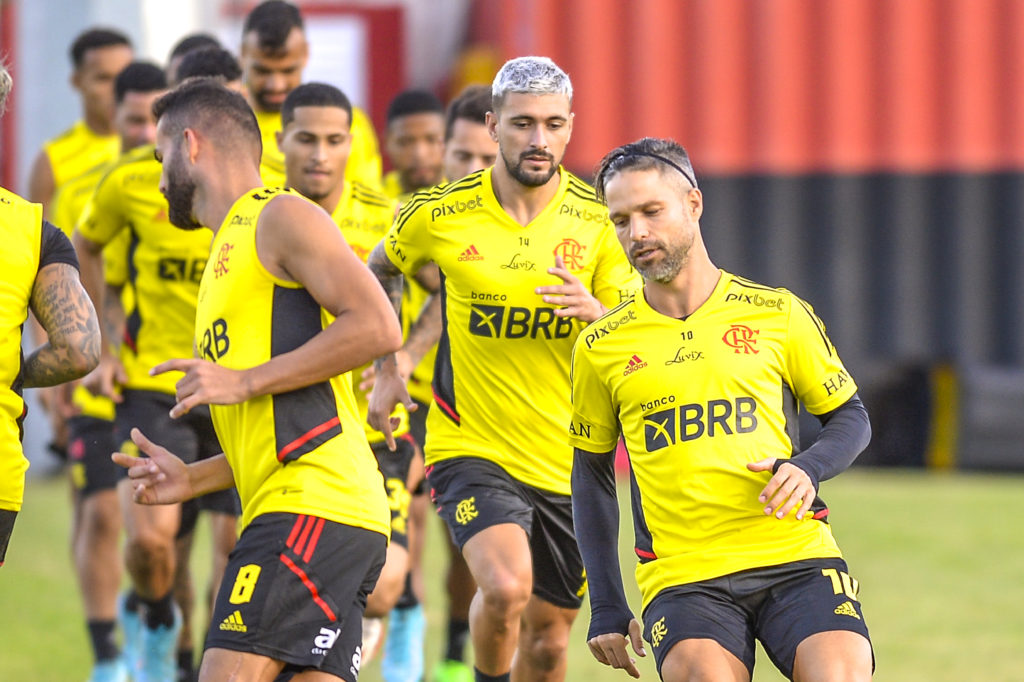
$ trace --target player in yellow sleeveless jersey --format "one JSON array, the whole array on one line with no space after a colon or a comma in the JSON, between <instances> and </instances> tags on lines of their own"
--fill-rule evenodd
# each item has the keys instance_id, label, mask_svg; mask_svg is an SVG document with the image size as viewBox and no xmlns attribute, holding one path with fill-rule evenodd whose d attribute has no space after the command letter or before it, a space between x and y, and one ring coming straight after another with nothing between
<instances>
[{"instance_id":1,"label":"player in yellow sleeveless jersey","mask_svg":"<svg viewBox=\"0 0 1024 682\"><path fill-rule=\"evenodd\" d=\"M110 397L92 394L84 385L97 376L94 372L85 383L76 387L72 397L75 413L68 419L70 471L74 496L72 532L72 549L94 656L94 665L90 682L122 679L128 675L128 667L122 658L114 636L122 560L120 551L121 513L116 491L119 468L109 459L116 447L113 430L114 404ZM160 67L146 62L132 62L119 73L114 83L116 111L115 122L122 148L126 151L154 141L155 125L151 112L151 104L166 88L166 79ZM124 312L119 293L127 278L128 235L126 231L103 250L104 278L110 287L99 315L107 329L123 321ZM73 229L96 187L108 169L109 163L69 181L56 193L53 216L69 230Z\"/></svg>"},{"instance_id":2,"label":"player in yellow sleeveless jersey","mask_svg":"<svg viewBox=\"0 0 1024 682\"><path fill-rule=\"evenodd\" d=\"M100 333L96 314L78 277L75 253L66 236L43 218L43 208L0 187L0 224L5 240L0 256L0 267L4 274L0 286L0 566L4 562L8 545L23 498L25 473L29 465L22 448L22 425L27 409L21 393L24 388L55 385L81 377L93 369L99 360ZM25 358L22 349L22 330L31 309L48 336L48 340ZM0 62L0 115L4 110L13 82L6 68Z\"/></svg>"},{"instance_id":3,"label":"player in yellow sleeveless jersey","mask_svg":"<svg viewBox=\"0 0 1024 682\"><path fill-rule=\"evenodd\" d=\"M569 355L578 330L632 293L638 283L591 188L559 166L572 129L571 86L567 75L547 58L527 57L505 63L492 86L494 110L488 117L489 132L498 143L501 158L493 167L415 196L401 210L385 241L371 254L370 266L396 304L403 274L413 274L432 259L442 271L444 324L433 380L435 399L427 418L427 477L441 514L461 548L479 588L470 616L477 679L509 680L514 657L517 679L564 679L568 633L585 591L583 568L573 537L569 494L570 448L560 444L569 415ZM384 430L392 402L409 400L392 357L381 362L370 408L371 423Z\"/></svg>"},{"instance_id":4,"label":"player in yellow sleeveless jersey","mask_svg":"<svg viewBox=\"0 0 1024 682\"><path fill-rule=\"evenodd\" d=\"M251 109L241 96L203 78L185 83L157 102L157 153L164 166L161 182L173 224L189 229L212 225L215 237L201 283L194 339L199 358L170 360L154 368L154 374L184 370L171 416L179 419L203 404L209 405L225 455L187 465L134 430L133 439L150 459L140 461L118 452L115 460L129 468L137 502L162 505L236 485L242 502L244 528L219 592L200 672L200 681L243 679L269 682L284 670L296 679L357 679L362 612L384 560L390 517L383 483L357 415L348 372L374 357L398 349L402 333L383 293L323 210L294 192L260 186L260 130Z\"/></svg>"},{"instance_id":5,"label":"player in yellow sleeveless jersey","mask_svg":"<svg viewBox=\"0 0 1024 682\"><path fill-rule=\"evenodd\" d=\"M614 149L602 162L596 178L623 248L646 282L643 293L615 308L581 332L574 346L570 442L576 449L572 485L577 534L591 588L592 620L587 641L596 660L639 676L626 644L643 656L639 626L625 601L617 557L617 517L613 461L618 436L623 436L631 465L631 492L645 632L663 680L751 680L756 637L785 677L798 680L869 680L873 656L856 589L827 523L828 510L817 496L818 483L844 471L869 441L870 427L855 385L811 306L787 290L767 287L715 268L701 238L702 197L685 150L673 141L648 138ZM797 421L798 402L824 424L814 443L801 451Z\"/></svg>"},{"instance_id":6,"label":"player in yellow sleeveless jersey","mask_svg":"<svg viewBox=\"0 0 1024 682\"><path fill-rule=\"evenodd\" d=\"M260 127L263 147L261 174L266 186L283 186L285 181L285 166L283 154L276 144L276 135L281 129L280 111L287 94L302 82L302 74L308 60L309 49L302 16L296 6L282 0L268 0L256 6L247 16L244 23L240 54L246 95L256 115ZM352 146L345 179L376 187L381 174L381 162L376 135L369 117L358 108L354 108L352 120Z\"/></svg>"},{"instance_id":7,"label":"player in yellow sleeveless jersey","mask_svg":"<svg viewBox=\"0 0 1024 682\"><path fill-rule=\"evenodd\" d=\"M330 214L353 251L364 261L386 232L395 214L396 203L376 191L361 184L344 180L344 170L351 139L349 120L351 105L346 96L334 86L320 83L307 83L290 92L282 108L283 129L276 140L285 155L288 186L315 202ZM408 485L416 445L408 434L408 419L405 407L401 405L393 416L399 425L395 430L397 449L394 453L388 449L384 436L367 424L367 398L365 392L355 387L356 406L367 437L384 478L391 514L391 538L385 563L373 592L367 600L366 618L383 618L391 611L403 591L407 571L411 529L408 525L410 495ZM364 635L363 664L371 659L374 647L372 632ZM380 629L379 623L364 623L365 629ZM352 372L353 380L360 375L363 367Z\"/></svg>"}]
</instances>

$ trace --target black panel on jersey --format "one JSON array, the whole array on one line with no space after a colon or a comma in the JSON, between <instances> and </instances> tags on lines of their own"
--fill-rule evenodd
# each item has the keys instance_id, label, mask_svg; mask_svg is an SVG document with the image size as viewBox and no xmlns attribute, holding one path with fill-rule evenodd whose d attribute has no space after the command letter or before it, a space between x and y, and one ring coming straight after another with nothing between
<instances>
[{"instance_id":1,"label":"black panel on jersey","mask_svg":"<svg viewBox=\"0 0 1024 682\"><path fill-rule=\"evenodd\" d=\"M343 432L332 386L327 380L306 387L272 396L277 458L283 462L293 461ZM272 300L271 357L280 355L296 349L322 330L320 306L305 289L294 289L275 286Z\"/></svg>"},{"instance_id":2,"label":"black panel on jersey","mask_svg":"<svg viewBox=\"0 0 1024 682\"><path fill-rule=\"evenodd\" d=\"M435 399L443 414L457 424L461 423L458 413L454 388L454 377L451 356L451 348L448 332L446 282L445 274L440 272L440 286L442 325L441 335L438 342L432 384Z\"/></svg>"},{"instance_id":3,"label":"black panel on jersey","mask_svg":"<svg viewBox=\"0 0 1024 682\"><path fill-rule=\"evenodd\" d=\"M131 313L126 318L125 336L124 340L133 352L137 353L137 339L142 323L139 304L136 300ZM140 242L138 235L130 225L131 235L127 256L127 274L128 280L137 292L137 286L138 271L135 265L135 254Z\"/></svg>"},{"instance_id":4,"label":"black panel on jersey","mask_svg":"<svg viewBox=\"0 0 1024 682\"><path fill-rule=\"evenodd\" d=\"M653 538L646 521L639 485L636 480L633 468L630 464L630 485L632 514L634 519L635 541L634 551L640 563L646 563L657 558L653 548Z\"/></svg>"},{"instance_id":5,"label":"black panel on jersey","mask_svg":"<svg viewBox=\"0 0 1024 682\"><path fill-rule=\"evenodd\" d=\"M73 266L76 270L79 269L79 263L73 246L65 234L58 228L48 221L42 220L41 245L39 264L40 271L45 266L56 263L63 263Z\"/></svg>"}]
</instances>

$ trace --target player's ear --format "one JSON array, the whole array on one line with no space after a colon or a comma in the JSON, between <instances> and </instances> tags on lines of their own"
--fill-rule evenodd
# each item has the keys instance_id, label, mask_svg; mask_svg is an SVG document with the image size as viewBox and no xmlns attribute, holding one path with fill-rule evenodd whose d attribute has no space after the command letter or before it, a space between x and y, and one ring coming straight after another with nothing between
<instances>
[{"instance_id":1,"label":"player's ear","mask_svg":"<svg viewBox=\"0 0 1024 682\"><path fill-rule=\"evenodd\" d=\"M693 188L687 194L685 198L685 203L688 211L694 220L699 220L702 215L703 209L703 200L701 191L699 189Z\"/></svg>"},{"instance_id":2,"label":"player's ear","mask_svg":"<svg viewBox=\"0 0 1024 682\"><path fill-rule=\"evenodd\" d=\"M190 162L195 163L199 150L199 141L197 132L193 129L189 128L185 128L183 132L185 148L185 152Z\"/></svg>"},{"instance_id":3,"label":"player's ear","mask_svg":"<svg viewBox=\"0 0 1024 682\"><path fill-rule=\"evenodd\" d=\"M498 142L498 138L496 130L497 123L498 121L496 112L488 111L485 116L485 121L487 129L492 141Z\"/></svg>"}]
</instances>

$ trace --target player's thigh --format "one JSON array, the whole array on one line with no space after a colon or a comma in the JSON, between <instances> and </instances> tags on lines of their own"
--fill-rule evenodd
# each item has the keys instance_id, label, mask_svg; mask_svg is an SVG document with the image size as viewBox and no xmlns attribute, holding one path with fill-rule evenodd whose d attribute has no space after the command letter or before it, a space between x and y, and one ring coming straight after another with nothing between
<instances>
[{"instance_id":1,"label":"player's thigh","mask_svg":"<svg viewBox=\"0 0 1024 682\"><path fill-rule=\"evenodd\" d=\"M148 505L136 503L133 499L133 488L130 479L122 479L118 484L117 491L123 519L126 538L129 544L136 543L173 543L180 525L181 506L176 504L166 505Z\"/></svg>"},{"instance_id":2,"label":"player's thigh","mask_svg":"<svg viewBox=\"0 0 1024 682\"><path fill-rule=\"evenodd\" d=\"M870 670L872 666L870 638L859 599L859 583L850 575L844 560L836 558L800 561L769 569L774 575L770 595L759 609L757 634L770 658L787 677L792 677L799 647L815 635L830 632L852 633L856 637L823 638L816 640L819 644L842 642L853 643L852 658L834 659L849 664ZM818 650L811 641L811 646L802 650L808 658Z\"/></svg>"},{"instance_id":3,"label":"player's thigh","mask_svg":"<svg viewBox=\"0 0 1024 682\"><path fill-rule=\"evenodd\" d=\"M248 680L254 682L272 682L278 678L283 665L281 662L270 657L250 653L218 648L211 648L204 651L201 662L199 674L199 682L221 682L225 680Z\"/></svg>"},{"instance_id":4,"label":"player's thigh","mask_svg":"<svg viewBox=\"0 0 1024 682\"><path fill-rule=\"evenodd\" d=\"M575 611L581 606L586 589L586 576L583 563L574 534L571 496L561 495L522 485L533 506L534 518L530 540L534 581L532 594L561 609Z\"/></svg>"},{"instance_id":5,"label":"player's thigh","mask_svg":"<svg viewBox=\"0 0 1024 682\"><path fill-rule=\"evenodd\" d=\"M386 538L378 533L305 515L271 513L259 516L246 528L230 558L216 601L206 646L270 657L301 669L321 667L342 641L348 649L348 638L361 631L361 616L368 595L376 581L385 558ZM337 652L350 662L352 651Z\"/></svg>"},{"instance_id":6,"label":"player's thigh","mask_svg":"<svg viewBox=\"0 0 1024 682\"><path fill-rule=\"evenodd\" d=\"M749 680L755 663L755 647L754 630L750 613L732 597L728 589L728 578L720 578L663 590L654 598L643 612L644 637L651 645L657 669L665 680L683 680L693 677L697 679Z\"/></svg>"},{"instance_id":7,"label":"player's thigh","mask_svg":"<svg viewBox=\"0 0 1024 682\"><path fill-rule=\"evenodd\" d=\"M116 448L113 421L93 417L79 416L68 419L68 451L70 467L70 475L75 496L77 501L82 501L99 492L114 490L120 477L119 473L120 467L112 461L111 454Z\"/></svg>"},{"instance_id":8,"label":"player's thigh","mask_svg":"<svg viewBox=\"0 0 1024 682\"><path fill-rule=\"evenodd\" d=\"M793 671L793 679L797 682L828 682L832 680L845 680L849 682L866 682L871 679L873 671L873 655L871 645L867 638L856 632L835 630L816 634L804 639L797 647Z\"/></svg>"},{"instance_id":9,"label":"player's thigh","mask_svg":"<svg viewBox=\"0 0 1024 682\"><path fill-rule=\"evenodd\" d=\"M391 543L399 545L408 551L409 546L409 515L411 496L407 483L410 467L415 454L415 446L411 438L406 436L395 439L396 451L390 451L384 442L372 445L372 449L383 477L389 505L391 534Z\"/></svg>"}]
</instances>

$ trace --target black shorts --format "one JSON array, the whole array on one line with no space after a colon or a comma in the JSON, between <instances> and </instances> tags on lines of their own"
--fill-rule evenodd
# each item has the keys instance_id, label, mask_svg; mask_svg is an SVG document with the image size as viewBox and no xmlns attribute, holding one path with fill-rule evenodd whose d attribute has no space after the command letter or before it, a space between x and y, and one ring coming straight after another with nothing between
<instances>
[{"instance_id":1,"label":"black shorts","mask_svg":"<svg viewBox=\"0 0 1024 682\"><path fill-rule=\"evenodd\" d=\"M323 670L350 682L357 680L361 652L362 618L368 594L373 590L385 559L387 540L383 534L306 515L273 513L258 516L243 532L229 559L214 608L205 646L257 654L286 662L285 674L311 668Z\"/></svg>"},{"instance_id":2,"label":"black shorts","mask_svg":"<svg viewBox=\"0 0 1024 682\"><path fill-rule=\"evenodd\" d=\"M420 458L425 450L426 432L426 420L430 407L430 403L424 403L414 399L414 401L418 406L417 410L409 412L409 434L419 447L417 454ZM420 480L412 491L412 495L421 495L427 493L427 483L425 478Z\"/></svg>"},{"instance_id":3,"label":"black shorts","mask_svg":"<svg viewBox=\"0 0 1024 682\"><path fill-rule=\"evenodd\" d=\"M18 512L10 510L0 510L0 566L2 566L5 560L6 551L12 534Z\"/></svg>"},{"instance_id":4,"label":"black shorts","mask_svg":"<svg viewBox=\"0 0 1024 682\"><path fill-rule=\"evenodd\" d=\"M126 390L123 394L123 401L116 406L115 439L122 451L128 454L140 454L130 438L131 428L137 427L153 442L166 448L188 463L216 456L222 452L207 406L199 406L177 419L170 418L169 412L176 403L174 396L154 391ZM182 505L182 522L179 536L192 532L199 510L217 512L238 516L240 512L240 502L236 490L232 488L207 494ZM127 469L121 468L121 477L127 477Z\"/></svg>"},{"instance_id":5,"label":"black shorts","mask_svg":"<svg viewBox=\"0 0 1024 682\"><path fill-rule=\"evenodd\" d=\"M582 559L574 536L571 498L529 486L514 479L500 466L487 460L471 457L460 457L441 461L427 468L427 477L439 515L445 520L455 544L461 549L470 538L489 527L505 523L515 523L524 529L529 539L533 566L533 593L556 606L573 609L579 609L586 590L586 581Z\"/></svg>"},{"instance_id":6,"label":"black shorts","mask_svg":"<svg viewBox=\"0 0 1024 682\"><path fill-rule=\"evenodd\" d=\"M721 577L666 589L657 594L643 612L644 638L652 644L659 675L666 655L674 644L685 639L696 638L712 639L740 659L752 674L755 660L755 639L760 640L771 660L786 677L791 679L797 646L807 637L822 632L840 630L858 632L871 642L857 595L859 585L849 575L846 563L841 559L811 559L760 569L753 569Z\"/></svg>"},{"instance_id":7,"label":"black shorts","mask_svg":"<svg viewBox=\"0 0 1024 682\"><path fill-rule=\"evenodd\" d=\"M407 434L395 439L396 451L391 451L384 442L372 444L371 448L377 460L378 467L384 478L384 483L388 498L391 522L391 541L406 549L409 547L408 530L408 518L411 495L407 488L407 482L411 465L416 449L411 437Z\"/></svg>"},{"instance_id":8,"label":"black shorts","mask_svg":"<svg viewBox=\"0 0 1024 682\"><path fill-rule=\"evenodd\" d=\"M68 420L68 442L67 451L71 467L70 472L75 495L80 499L98 492L115 489L120 476L121 467L112 461L110 454L116 450L113 422L107 420L88 416L75 416Z\"/></svg>"}]
</instances>

